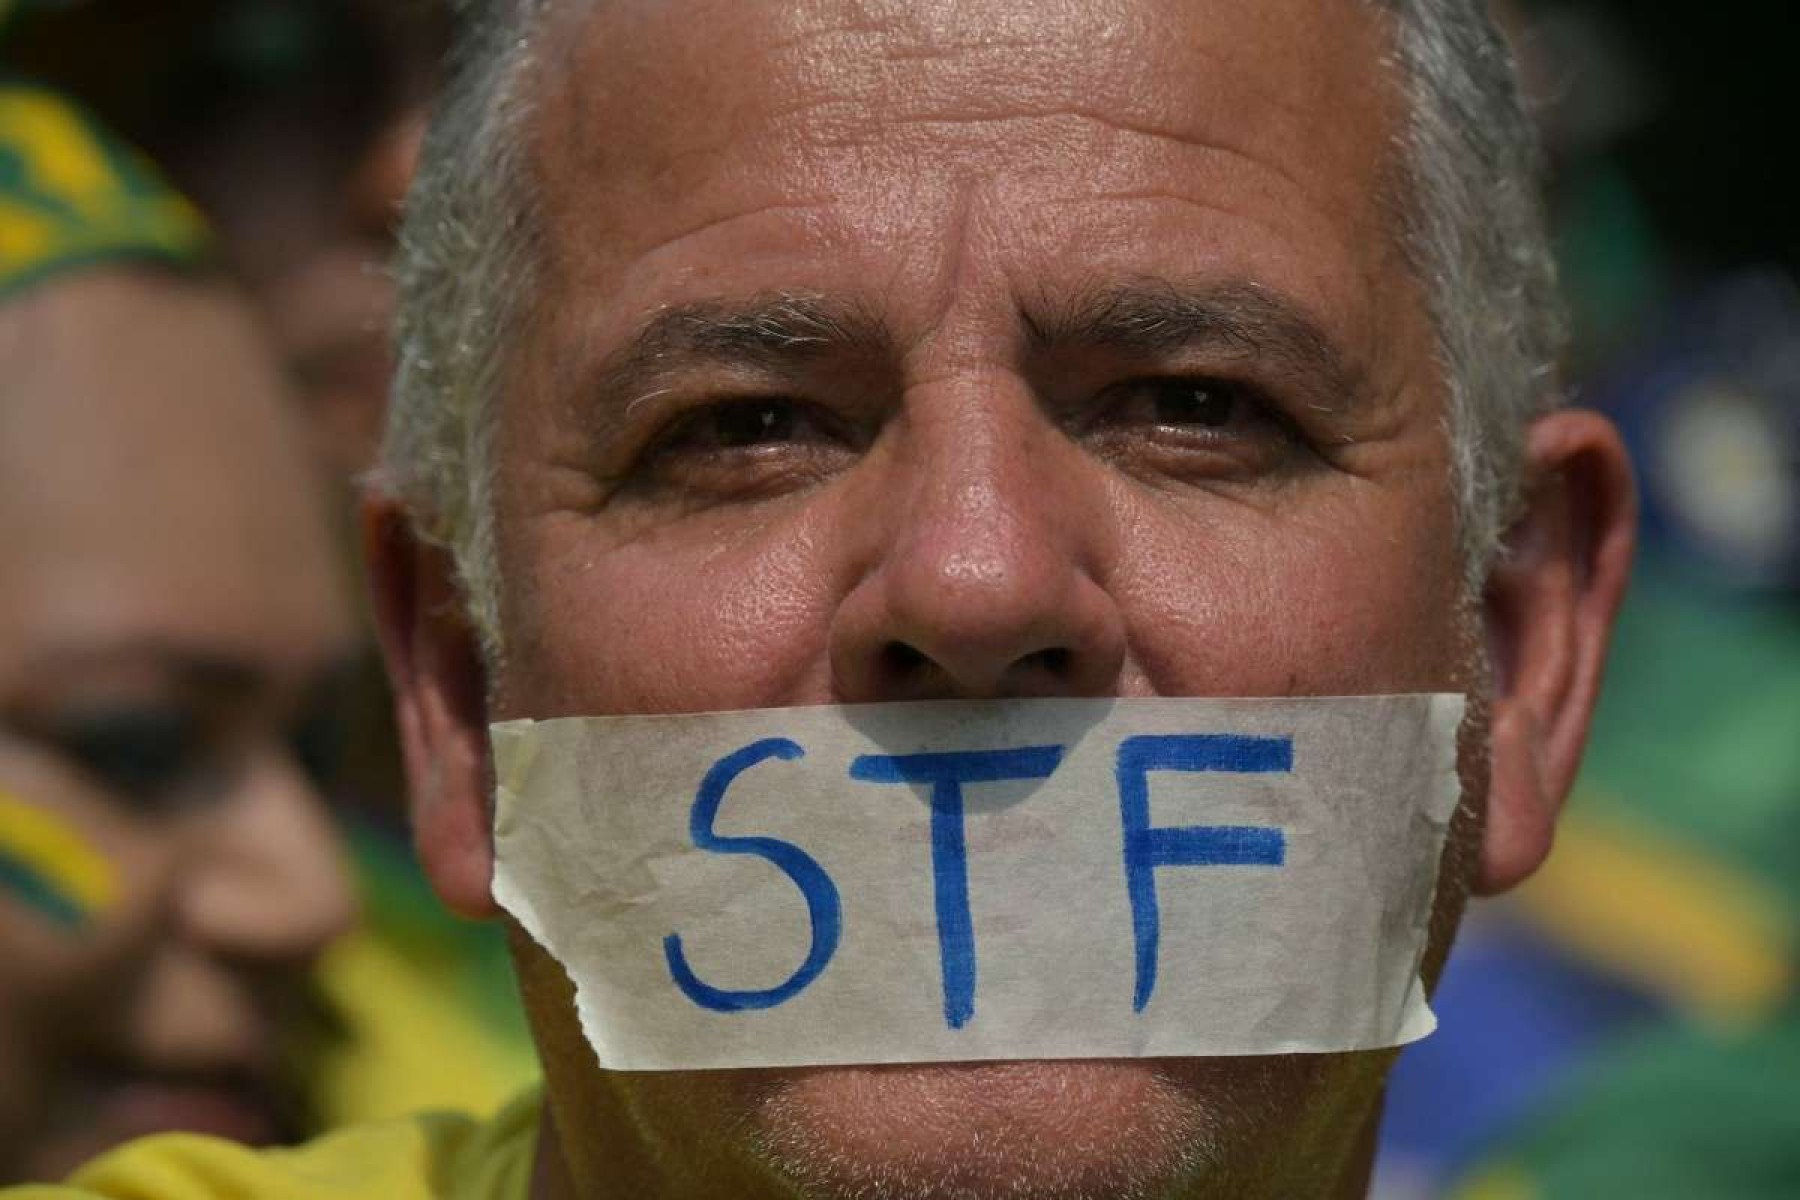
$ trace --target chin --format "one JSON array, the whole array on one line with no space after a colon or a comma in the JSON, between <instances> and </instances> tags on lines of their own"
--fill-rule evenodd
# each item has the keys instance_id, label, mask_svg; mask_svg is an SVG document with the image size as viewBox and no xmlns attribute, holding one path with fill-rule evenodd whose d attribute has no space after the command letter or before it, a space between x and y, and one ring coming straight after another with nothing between
<instances>
[{"instance_id":1,"label":"chin","mask_svg":"<svg viewBox=\"0 0 1800 1200\"><path fill-rule=\"evenodd\" d=\"M1305 1144L1335 1104L1319 1104L1335 1091L1341 1101L1347 1060L1292 1056L1283 1058L1013 1062L824 1069L767 1075L755 1086L747 1112L753 1146L767 1168L790 1182L800 1196L865 1200L966 1200L1027 1196L1045 1200L1147 1200L1154 1197L1322 1194L1311 1186L1296 1193L1289 1169L1309 1157ZM1374 1106L1372 1089L1361 1107Z\"/></svg>"}]
</instances>

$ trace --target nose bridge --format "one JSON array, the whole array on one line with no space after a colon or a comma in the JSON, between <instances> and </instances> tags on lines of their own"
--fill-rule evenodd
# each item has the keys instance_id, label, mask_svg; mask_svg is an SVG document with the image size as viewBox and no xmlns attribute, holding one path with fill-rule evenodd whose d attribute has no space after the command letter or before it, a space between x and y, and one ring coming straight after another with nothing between
<instances>
[{"instance_id":1,"label":"nose bridge","mask_svg":"<svg viewBox=\"0 0 1800 1200\"><path fill-rule=\"evenodd\" d=\"M216 809L201 816L179 905L184 923L194 937L222 957L280 967L302 967L354 920L356 904L341 841L318 795L293 763L274 749L256 755L246 767L240 787Z\"/></svg>"},{"instance_id":2,"label":"nose bridge","mask_svg":"<svg viewBox=\"0 0 1800 1200\"><path fill-rule=\"evenodd\" d=\"M1024 381L1007 368L990 366L943 372L908 387L890 472L870 502L889 506L881 521L888 532L866 578L846 600L834 637L834 670L850 698L879 699L1105 692L1116 678L1123 645L1122 625L1093 568L1103 555L1104 523L1082 519L1077 464Z\"/></svg>"},{"instance_id":3,"label":"nose bridge","mask_svg":"<svg viewBox=\"0 0 1800 1200\"><path fill-rule=\"evenodd\" d=\"M994 621L1015 619L1022 614L1007 611L1059 584L1068 566L1063 541L1068 529L1055 518L1060 488L1045 472L1044 422L1020 380L989 368L919 385L909 391L907 468L914 475L887 565L907 603L927 608L977 601ZM982 614L970 611L961 619L975 621Z\"/></svg>"}]
</instances>

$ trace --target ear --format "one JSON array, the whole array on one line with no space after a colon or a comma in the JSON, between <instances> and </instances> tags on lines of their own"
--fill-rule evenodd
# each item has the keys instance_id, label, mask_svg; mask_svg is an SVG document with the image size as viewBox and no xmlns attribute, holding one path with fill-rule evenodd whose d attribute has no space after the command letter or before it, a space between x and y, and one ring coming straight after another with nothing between
<instances>
[{"instance_id":1,"label":"ear","mask_svg":"<svg viewBox=\"0 0 1800 1200\"><path fill-rule=\"evenodd\" d=\"M1602 674L1607 642L1627 581L1635 543L1636 501L1628 457L1614 427L1597 413L1569 409L1543 416L1530 427L1527 445L1525 512L1508 533L1503 559L1489 579L1483 605L1494 675L1488 812L1475 888L1484 895L1505 891L1528 877L1549 853L1556 820L1578 768Z\"/></svg>"},{"instance_id":2,"label":"ear","mask_svg":"<svg viewBox=\"0 0 1800 1200\"><path fill-rule=\"evenodd\" d=\"M363 546L382 650L393 685L397 723L409 785L413 834L423 866L439 896L452 911L473 919L498 915L490 890L494 856L489 805L491 773L486 716L486 680L477 641L465 613L450 552L420 537L398 500L371 494L363 503Z\"/></svg>"}]
</instances>

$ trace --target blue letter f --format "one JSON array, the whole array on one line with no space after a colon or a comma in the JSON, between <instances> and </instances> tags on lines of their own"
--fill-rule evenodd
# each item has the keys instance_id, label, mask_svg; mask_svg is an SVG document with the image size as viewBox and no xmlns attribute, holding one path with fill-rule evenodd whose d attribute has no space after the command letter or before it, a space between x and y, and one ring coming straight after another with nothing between
<instances>
[{"instance_id":1,"label":"blue letter f","mask_svg":"<svg viewBox=\"0 0 1800 1200\"><path fill-rule=\"evenodd\" d=\"M1132 912L1136 954L1135 1012L1144 1010L1153 992L1158 968L1159 912L1154 872L1157 867L1239 865L1281 866L1285 860L1285 836L1279 828L1248 826L1151 827L1149 814L1148 773L1152 771L1267 773L1292 771L1292 738L1233 735L1143 735L1125 739L1118 748L1116 772L1122 820L1125 871Z\"/></svg>"}]
</instances>

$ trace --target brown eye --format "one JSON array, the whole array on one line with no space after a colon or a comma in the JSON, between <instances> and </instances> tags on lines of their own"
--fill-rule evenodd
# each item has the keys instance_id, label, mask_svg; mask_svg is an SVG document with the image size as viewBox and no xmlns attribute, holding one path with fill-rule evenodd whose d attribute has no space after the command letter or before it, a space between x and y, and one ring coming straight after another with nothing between
<instances>
[{"instance_id":1,"label":"brown eye","mask_svg":"<svg viewBox=\"0 0 1800 1200\"><path fill-rule=\"evenodd\" d=\"M822 405L779 396L736 398L700 404L681 416L646 447L622 481L626 495L676 497L689 509L715 501L767 498L827 478L853 462L858 449L852 433Z\"/></svg>"},{"instance_id":2,"label":"brown eye","mask_svg":"<svg viewBox=\"0 0 1800 1200\"><path fill-rule=\"evenodd\" d=\"M1243 481L1264 478L1300 460L1305 444L1282 419L1273 401L1253 384L1210 376L1169 374L1130 377L1111 384L1094 397L1092 414L1081 428L1088 446L1123 470L1147 479L1170 480Z\"/></svg>"},{"instance_id":3,"label":"brown eye","mask_svg":"<svg viewBox=\"0 0 1800 1200\"><path fill-rule=\"evenodd\" d=\"M1154 376L1128 379L1110 387L1102 396L1097 418L1099 426L1117 429L1158 427L1173 431L1231 431L1241 434L1260 429L1265 417L1263 406L1241 385L1226 380L1195 376Z\"/></svg>"},{"instance_id":4,"label":"brown eye","mask_svg":"<svg viewBox=\"0 0 1800 1200\"><path fill-rule=\"evenodd\" d=\"M1141 386L1148 392L1154 419L1158 424L1175 425L1197 425L1210 428L1219 428L1228 425L1236 414L1239 398L1234 388L1219 381L1187 379L1145 381Z\"/></svg>"},{"instance_id":5,"label":"brown eye","mask_svg":"<svg viewBox=\"0 0 1800 1200\"><path fill-rule=\"evenodd\" d=\"M779 400L735 402L718 406L705 416L704 428L693 431L720 448L739 448L774 442L793 441L798 423L798 416L794 404Z\"/></svg>"}]
</instances>

